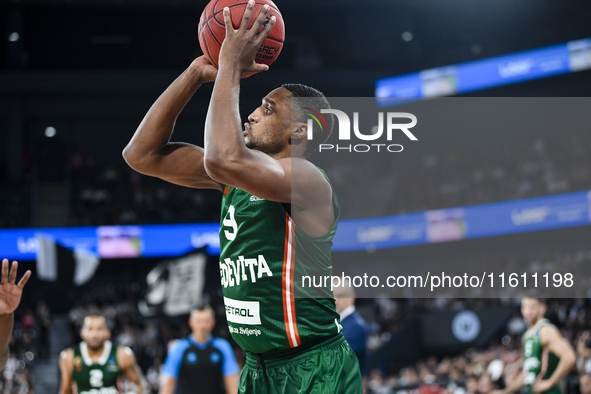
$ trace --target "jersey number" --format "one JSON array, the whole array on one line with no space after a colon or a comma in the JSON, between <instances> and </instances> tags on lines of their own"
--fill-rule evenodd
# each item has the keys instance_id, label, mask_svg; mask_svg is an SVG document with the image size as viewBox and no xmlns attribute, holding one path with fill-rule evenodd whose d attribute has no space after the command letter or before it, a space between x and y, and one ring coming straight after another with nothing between
<instances>
[{"instance_id":1,"label":"jersey number","mask_svg":"<svg viewBox=\"0 0 591 394\"><path fill-rule=\"evenodd\" d=\"M103 371L95 369L91 370L90 371L90 385L93 387L102 387L103 385Z\"/></svg>"},{"instance_id":2,"label":"jersey number","mask_svg":"<svg viewBox=\"0 0 591 394\"><path fill-rule=\"evenodd\" d=\"M223 219L223 226L226 227L230 227L232 228L232 232L228 231L229 230L224 230L224 233L226 237L229 241L231 241L235 240L237 232L237 223L234 216L235 211L235 207L231 204L228 210L227 217Z\"/></svg>"}]
</instances>

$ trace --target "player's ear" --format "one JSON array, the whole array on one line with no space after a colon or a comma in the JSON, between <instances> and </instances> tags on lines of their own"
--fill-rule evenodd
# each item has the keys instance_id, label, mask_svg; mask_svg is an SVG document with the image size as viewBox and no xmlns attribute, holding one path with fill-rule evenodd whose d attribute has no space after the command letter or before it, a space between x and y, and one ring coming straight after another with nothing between
<instances>
[{"instance_id":1,"label":"player's ear","mask_svg":"<svg viewBox=\"0 0 591 394\"><path fill-rule=\"evenodd\" d=\"M308 134L308 130L307 123L301 122L292 122L291 127L291 136L292 140L301 140L306 139Z\"/></svg>"}]
</instances>

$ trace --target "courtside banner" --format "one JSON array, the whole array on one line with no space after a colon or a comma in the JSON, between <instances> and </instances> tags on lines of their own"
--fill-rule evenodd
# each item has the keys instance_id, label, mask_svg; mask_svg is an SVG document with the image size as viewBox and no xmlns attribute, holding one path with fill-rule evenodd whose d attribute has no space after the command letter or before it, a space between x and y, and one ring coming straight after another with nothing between
<instances>
[{"instance_id":1,"label":"courtside banner","mask_svg":"<svg viewBox=\"0 0 591 394\"><path fill-rule=\"evenodd\" d=\"M591 283L591 161L591 98L505 98L459 97L432 98L389 107L373 98L307 98L292 99L292 175L292 199L292 218L295 225L292 248L295 252L294 279L295 296L307 297L323 293L313 290L345 284L354 287L359 297L521 297L529 294L541 297L587 297ZM332 272L298 271L315 252L323 262L320 228L329 231L332 217L338 217L338 229L332 241ZM330 219L326 215L324 194L333 196L334 211ZM306 174L316 171L309 161L326 177L328 185Z\"/></svg>"},{"instance_id":2,"label":"courtside banner","mask_svg":"<svg viewBox=\"0 0 591 394\"><path fill-rule=\"evenodd\" d=\"M429 211L380 217L340 220L333 242L332 252L370 251L469 239L591 225L591 190L543 197ZM37 260L42 241L48 237L63 246L102 258L167 257L182 255L193 249L206 246L209 254L219 254L219 225L215 223L198 223L185 225L123 226L55 228L0 230L0 247L7 258L17 260Z\"/></svg>"}]
</instances>

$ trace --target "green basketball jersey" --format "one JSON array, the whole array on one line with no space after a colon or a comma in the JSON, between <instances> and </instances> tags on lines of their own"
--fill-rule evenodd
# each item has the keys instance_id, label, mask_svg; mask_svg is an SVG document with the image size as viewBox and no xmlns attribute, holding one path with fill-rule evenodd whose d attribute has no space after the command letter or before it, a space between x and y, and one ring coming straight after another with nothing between
<instances>
[{"instance_id":1,"label":"green basketball jersey","mask_svg":"<svg viewBox=\"0 0 591 394\"><path fill-rule=\"evenodd\" d=\"M84 341L74 348L74 352L72 378L77 386L78 394L118 394L117 379L121 371L117 359L117 347L113 345L110 341L105 341L103 353L97 363L93 363L88 354L87 345Z\"/></svg>"},{"instance_id":2,"label":"green basketball jersey","mask_svg":"<svg viewBox=\"0 0 591 394\"><path fill-rule=\"evenodd\" d=\"M559 362L559 358L547 348L543 347L540 340L540 331L543 326L551 323L546 319L541 319L538 323L524 334L523 349L525 361L523 366L524 374L524 384L529 386L528 393L532 393L531 387L539 377L542 379L548 379L554 372ZM545 393L560 394L560 387L556 385Z\"/></svg>"},{"instance_id":3,"label":"green basketball jersey","mask_svg":"<svg viewBox=\"0 0 591 394\"><path fill-rule=\"evenodd\" d=\"M329 232L323 237L312 237L301 231L290 216L290 205L266 200L230 186L225 186L223 191L220 233L220 272L226 312L230 333L236 342L246 351L267 356L337 335L341 329L335 307L335 302L330 288L314 288L302 286L302 276L332 276L331 252L332 240L338 226L339 206L333 189L333 201L335 212L335 221Z\"/></svg>"}]
</instances>

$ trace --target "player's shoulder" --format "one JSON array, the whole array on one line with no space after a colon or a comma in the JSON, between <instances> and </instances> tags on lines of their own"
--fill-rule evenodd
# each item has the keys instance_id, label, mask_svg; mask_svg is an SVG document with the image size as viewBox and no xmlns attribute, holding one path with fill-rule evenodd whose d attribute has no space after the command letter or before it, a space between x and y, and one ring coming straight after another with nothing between
<instances>
[{"instance_id":1,"label":"player's shoulder","mask_svg":"<svg viewBox=\"0 0 591 394\"><path fill-rule=\"evenodd\" d=\"M74 348L72 347L64 349L60 353L60 359L72 359L74 354Z\"/></svg>"},{"instance_id":2,"label":"player's shoulder","mask_svg":"<svg viewBox=\"0 0 591 394\"><path fill-rule=\"evenodd\" d=\"M135 364L135 355L132 349L128 347L117 345L116 350L117 360L120 365Z\"/></svg>"},{"instance_id":3,"label":"player's shoulder","mask_svg":"<svg viewBox=\"0 0 591 394\"><path fill-rule=\"evenodd\" d=\"M540 339L542 342L546 342L553 339L562 337L562 335L558 327L549 321L543 323L539 330Z\"/></svg>"},{"instance_id":4,"label":"player's shoulder","mask_svg":"<svg viewBox=\"0 0 591 394\"><path fill-rule=\"evenodd\" d=\"M70 347L72 348L68 348L61 351L59 357L59 363L60 367L64 368L64 367L69 369L73 364L74 352L74 348Z\"/></svg>"}]
</instances>

